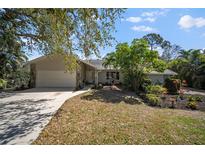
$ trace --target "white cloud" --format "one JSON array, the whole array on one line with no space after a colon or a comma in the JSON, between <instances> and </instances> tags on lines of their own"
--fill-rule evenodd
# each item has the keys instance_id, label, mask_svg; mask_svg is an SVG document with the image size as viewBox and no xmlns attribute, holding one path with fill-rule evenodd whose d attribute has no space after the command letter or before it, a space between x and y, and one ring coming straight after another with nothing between
<instances>
[{"instance_id":1,"label":"white cloud","mask_svg":"<svg viewBox=\"0 0 205 154\"><path fill-rule=\"evenodd\" d=\"M194 27L200 28L201 27L205 26L205 18L202 17L194 18L192 16L188 15L185 15L181 17L178 23L178 24L180 27L180 28L184 29L188 29Z\"/></svg>"},{"instance_id":2,"label":"white cloud","mask_svg":"<svg viewBox=\"0 0 205 154\"><path fill-rule=\"evenodd\" d=\"M144 21L155 22L156 20L156 18L150 17L146 18L145 17Z\"/></svg>"},{"instance_id":3,"label":"white cloud","mask_svg":"<svg viewBox=\"0 0 205 154\"><path fill-rule=\"evenodd\" d=\"M141 25L143 26L134 26L130 28L135 31L147 32L156 31L154 28L147 26Z\"/></svg>"},{"instance_id":4,"label":"white cloud","mask_svg":"<svg viewBox=\"0 0 205 154\"><path fill-rule=\"evenodd\" d=\"M126 21L134 23L143 22L143 21L154 22L156 21L156 18L154 17L149 17L142 19L144 18L138 17L128 17L126 20ZM121 19L121 21L125 21L125 19Z\"/></svg>"},{"instance_id":5,"label":"white cloud","mask_svg":"<svg viewBox=\"0 0 205 154\"><path fill-rule=\"evenodd\" d=\"M133 22L133 23L137 23L142 21L141 17L130 17L126 19L126 21Z\"/></svg>"},{"instance_id":6,"label":"white cloud","mask_svg":"<svg viewBox=\"0 0 205 154\"><path fill-rule=\"evenodd\" d=\"M155 12L144 12L140 15L143 16L153 17L155 13Z\"/></svg>"},{"instance_id":7,"label":"white cloud","mask_svg":"<svg viewBox=\"0 0 205 154\"><path fill-rule=\"evenodd\" d=\"M170 9L159 9L161 10L147 12L143 12L141 15L141 16L146 17L150 17L163 16L167 14L169 10Z\"/></svg>"}]
</instances>

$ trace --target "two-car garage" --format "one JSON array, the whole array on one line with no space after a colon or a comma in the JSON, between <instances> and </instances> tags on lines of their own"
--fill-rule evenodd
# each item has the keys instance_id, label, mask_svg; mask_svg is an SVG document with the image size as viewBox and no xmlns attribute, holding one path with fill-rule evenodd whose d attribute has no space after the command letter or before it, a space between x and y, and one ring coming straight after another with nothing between
<instances>
[{"instance_id":1,"label":"two-car garage","mask_svg":"<svg viewBox=\"0 0 205 154\"><path fill-rule=\"evenodd\" d=\"M37 71L36 82L36 87L75 87L76 85L76 78L75 73L71 73L63 71L47 71L43 70L45 71Z\"/></svg>"},{"instance_id":2,"label":"two-car garage","mask_svg":"<svg viewBox=\"0 0 205 154\"><path fill-rule=\"evenodd\" d=\"M76 87L76 71L72 72L64 71L66 70L65 68L64 61L63 57L57 56L48 57L44 56L46 57L40 57L33 61L30 62L35 65L35 87L39 88L39 87L41 88L46 87L44 88L51 87Z\"/></svg>"}]
</instances>

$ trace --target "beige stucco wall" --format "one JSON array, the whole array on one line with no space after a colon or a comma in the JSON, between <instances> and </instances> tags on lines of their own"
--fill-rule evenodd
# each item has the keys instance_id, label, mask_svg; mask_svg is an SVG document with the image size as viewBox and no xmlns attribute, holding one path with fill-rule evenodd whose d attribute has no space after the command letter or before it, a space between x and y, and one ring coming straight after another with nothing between
<instances>
[{"instance_id":1,"label":"beige stucco wall","mask_svg":"<svg viewBox=\"0 0 205 154\"><path fill-rule=\"evenodd\" d=\"M153 84L157 84L158 83L163 84L164 82L164 76L162 75L149 74L148 76L151 80Z\"/></svg>"},{"instance_id":2,"label":"beige stucco wall","mask_svg":"<svg viewBox=\"0 0 205 154\"><path fill-rule=\"evenodd\" d=\"M94 83L94 71L92 70L86 70L86 82L90 83Z\"/></svg>"},{"instance_id":3,"label":"beige stucco wall","mask_svg":"<svg viewBox=\"0 0 205 154\"><path fill-rule=\"evenodd\" d=\"M47 57L42 59L36 62L36 69L39 70L60 70L65 71L66 69L64 62L64 60L62 56L49 56Z\"/></svg>"},{"instance_id":4,"label":"beige stucco wall","mask_svg":"<svg viewBox=\"0 0 205 154\"><path fill-rule=\"evenodd\" d=\"M86 67L84 63L80 62L79 61L79 65L76 72L76 81L77 79L76 83L77 81L77 86L82 86L83 85L83 81L87 80L86 79Z\"/></svg>"},{"instance_id":5,"label":"beige stucco wall","mask_svg":"<svg viewBox=\"0 0 205 154\"><path fill-rule=\"evenodd\" d=\"M94 83L95 77L95 72L94 68L90 67L91 66L86 65L85 70L86 75L85 73L86 82L89 83Z\"/></svg>"}]
</instances>

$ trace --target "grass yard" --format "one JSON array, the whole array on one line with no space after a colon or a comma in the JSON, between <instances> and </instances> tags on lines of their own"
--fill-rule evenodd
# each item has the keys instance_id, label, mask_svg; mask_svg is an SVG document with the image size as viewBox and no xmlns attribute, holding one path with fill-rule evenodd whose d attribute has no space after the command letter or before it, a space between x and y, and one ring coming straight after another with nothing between
<instances>
[{"instance_id":1,"label":"grass yard","mask_svg":"<svg viewBox=\"0 0 205 154\"><path fill-rule=\"evenodd\" d=\"M141 104L137 97L130 93L118 90L103 89L101 90L94 91L74 97L65 102L64 104L55 115L33 144L205 144L205 112L171 109L165 109L150 107L145 104Z\"/></svg>"}]
</instances>

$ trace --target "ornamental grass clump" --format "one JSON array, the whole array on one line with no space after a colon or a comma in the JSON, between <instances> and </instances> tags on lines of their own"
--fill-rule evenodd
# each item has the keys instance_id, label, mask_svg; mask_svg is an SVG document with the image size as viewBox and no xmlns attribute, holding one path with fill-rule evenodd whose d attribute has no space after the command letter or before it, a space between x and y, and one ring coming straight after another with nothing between
<instances>
[{"instance_id":1,"label":"ornamental grass clump","mask_svg":"<svg viewBox=\"0 0 205 154\"><path fill-rule=\"evenodd\" d=\"M151 106L160 106L160 101L161 103L160 97L156 96L158 95L152 94L146 94L145 97L147 103Z\"/></svg>"},{"instance_id":2,"label":"ornamental grass clump","mask_svg":"<svg viewBox=\"0 0 205 154\"><path fill-rule=\"evenodd\" d=\"M155 95L166 94L167 93L167 89L159 85L150 85L146 87L146 92L149 94L157 94Z\"/></svg>"}]
</instances>

